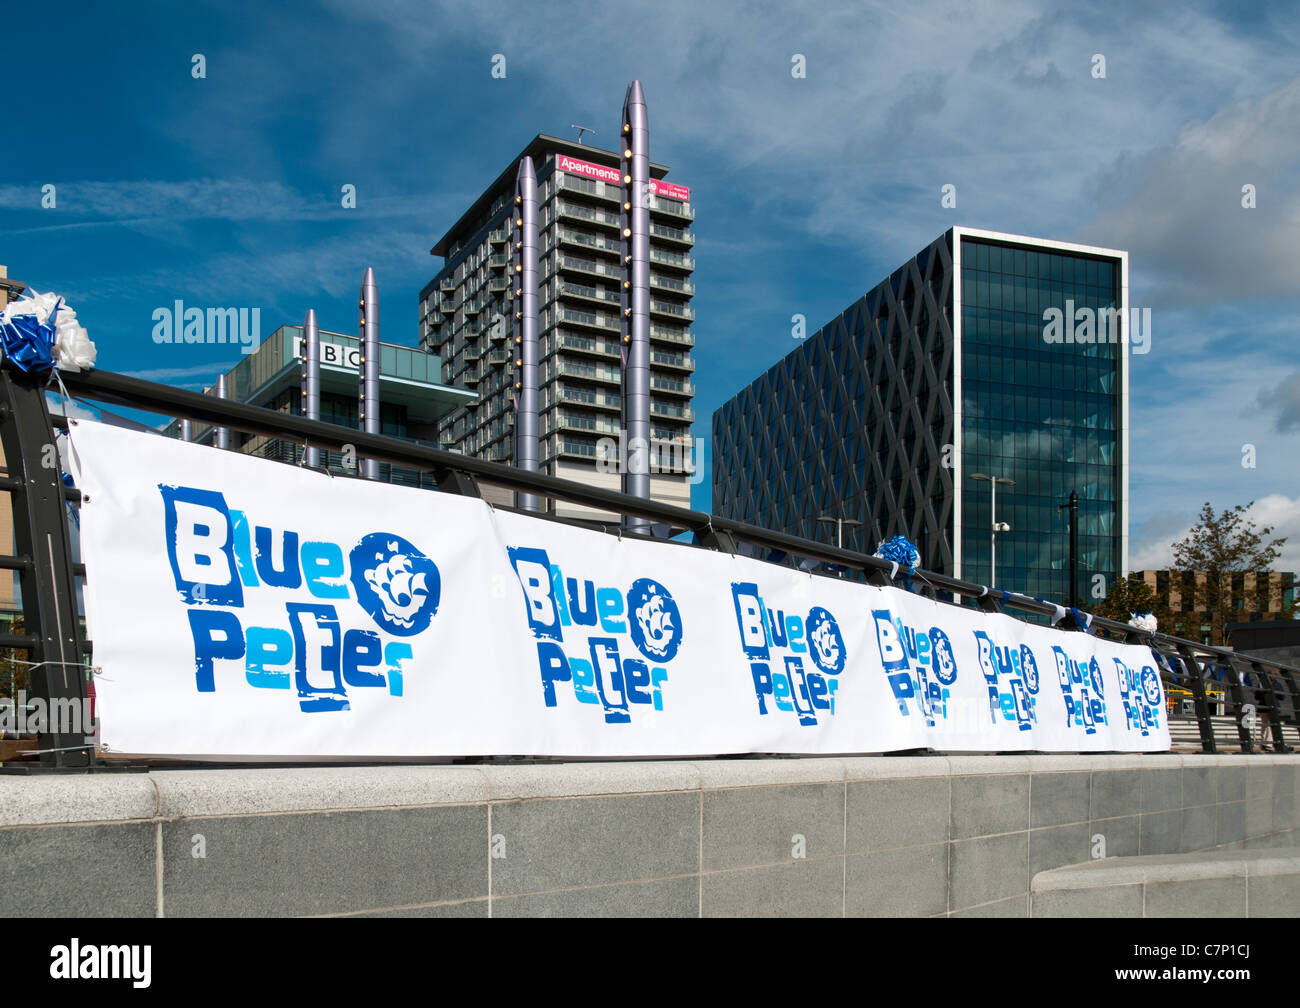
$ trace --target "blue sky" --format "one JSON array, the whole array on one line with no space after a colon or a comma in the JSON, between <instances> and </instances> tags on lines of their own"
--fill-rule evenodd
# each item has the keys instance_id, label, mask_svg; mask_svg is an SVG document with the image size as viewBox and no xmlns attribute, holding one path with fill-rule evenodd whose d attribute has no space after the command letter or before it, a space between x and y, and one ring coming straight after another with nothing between
<instances>
[{"instance_id":1,"label":"blue sky","mask_svg":"<svg viewBox=\"0 0 1300 1008\"><path fill-rule=\"evenodd\" d=\"M652 5L361 2L9 4L0 86L10 111L0 189L0 258L14 278L67 297L99 347L101 367L199 389L237 359L221 347L154 345L152 311L173 304L262 307L263 335L315 308L325 329L354 330L356 290L366 265L378 274L385 341L416 343L418 292L438 267L428 248L537 131L570 136L570 122L596 127L596 145L611 144L627 82L639 77L649 100L652 156L690 189L697 212L697 435L708 439L711 411L792 348L791 316L802 313L814 330L952 224L1129 249L1133 304L1153 309L1151 353L1133 358L1131 567L1161 566L1206 499L1220 508L1256 499L1255 517L1291 537L1281 567L1300 569L1300 99L1300 11L1292 3L1165 5L992 3L823 4L660 2ZM941 207L942 186L956 186L957 209ZM340 206L345 184L356 186L356 209ZM1241 207L1245 184L1256 186L1256 208ZM493 55L505 56L505 79L492 77ZM44 186L55 185L56 206L41 208ZM194 54L205 57L206 78L192 76ZM794 54L804 56L806 77L792 76ZM1095 54L1105 56L1105 78L1094 77ZM708 508L707 480L693 502Z\"/></svg>"}]
</instances>

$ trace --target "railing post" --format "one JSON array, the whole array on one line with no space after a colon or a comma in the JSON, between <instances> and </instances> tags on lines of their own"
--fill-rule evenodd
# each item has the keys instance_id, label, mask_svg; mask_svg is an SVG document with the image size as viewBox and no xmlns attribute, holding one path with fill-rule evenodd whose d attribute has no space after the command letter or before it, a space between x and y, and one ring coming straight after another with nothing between
<instances>
[{"instance_id":1,"label":"railing post","mask_svg":"<svg viewBox=\"0 0 1300 1008\"><path fill-rule=\"evenodd\" d=\"M1246 700L1245 690L1240 673L1232 657L1224 656L1223 663L1229 679L1235 711L1234 716L1243 754L1250 754L1255 752L1253 737L1243 718L1243 709L1247 702L1254 706L1254 696Z\"/></svg>"},{"instance_id":2,"label":"railing post","mask_svg":"<svg viewBox=\"0 0 1300 1008\"><path fill-rule=\"evenodd\" d=\"M1211 716L1204 686L1204 676L1199 664L1190 648L1179 645L1178 655L1189 683L1189 687L1193 695L1195 709L1204 752L1208 754L1217 754L1217 748Z\"/></svg>"},{"instance_id":3,"label":"railing post","mask_svg":"<svg viewBox=\"0 0 1300 1008\"><path fill-rule=\"evenodd\" d=\"M442 492L473 498L481 498L482 494L474 475L449 467L437 467L432 470L432 474L437 484L437 489Z\"/></svg>"},{"instance_id":4,"label":"railing post","mask_svg":"<svg viewBox=\"0 0 1300 1008\"><path fill-rule=\"evenodd\" d=\"M1287 685L1292 704L1292 719L1300 731L1300 687L1297 683L1295 675L1288 669L1279 669L1278 674ZM1294 751L1289 747L1285 747L1282 751Z\"/></svg>"},{"instance_id":5,"label":"railing post","mask_svg":"<svg viewBox=\"0 0 1300 1008\"><path fill-rule=\"evenodd\" d=\"M734 554L738 551L738 541L730 532L716 530L710 526L703 530L697 530L696 534L700 546L707 549Z\"/></svg>"},{"instance_id":6,"label":"railing post","mask_svg":"<svg viewBox=\"0 0 1300 1008\"><path fill-rule=\"evenodd\" d=\"M1269 715L1270 729L1273 739L1274 752L1288 752L1292 750L1286 745L1282 731L1280 706L1277 701L1275 688L1271 676L1260 663L1251 660L1250 667L1256 680L1263 684L1267 698L1267 707ZM1258 697L1256 699L1258 708Z\"/></svg>"},{"instance_id":7,"label":"railing post","mask_svg":"<svg viewBox=\"0 0 1300 1008\"><path fill-rule=\"evenodd\" d=\"M33 561L19 570L25 630L35 640L29 652L32 663L30 681L34 694L46 704L46 731L36 733L41 764L56 768L89 768L92 756L85 740L92 726L82 723L86 707L85 651L72 572L64 489L42 379L0 367L0 438L9 470L21 480L21 488L12 492L15 553Z\"/></svg>"}]
</instances>

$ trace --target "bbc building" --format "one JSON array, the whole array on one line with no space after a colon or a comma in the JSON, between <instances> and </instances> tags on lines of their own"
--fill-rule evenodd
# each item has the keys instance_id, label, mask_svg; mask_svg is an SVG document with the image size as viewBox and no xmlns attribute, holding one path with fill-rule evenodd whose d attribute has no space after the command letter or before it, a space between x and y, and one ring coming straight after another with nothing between
<instances>
[{"instance_id":1,"label":"bbc building","mask_svg":"<svg viewBox=\"0 0 1300 1008\"><path fill-rule=\"evenodd\" d=\"M475 393L443 383L441 363L437 357L412 347L380 342L380 434L437 448L437 425L446 415L475 401ZM288 325L279 327L225 375L226 397L236 401L298 416L302 415L302 326ZM320 419L324 422L360 430L359 399L360 341L353 335L320 330ZM231 447L250 455L295 464L302 462L304 447L301 442L231 431ZM430 487L437 485L430 474L382 462L379 467L379 480L406 485ZM321 451L321 464L335 473L356 474L356 460L337 451ZM215 431L210 425L194 422L189 437L201 443L215 444ZM183 423L174 420L165 430L172 437L182 437Z\"/></svg>"},{"instance_id":2,"label":"bbc building","mask_svg":"<svg viewBox=\"0 0 1300 1008\"><path fill-rule=\"evenodd\" d=\"M823 541L842 533L844 547L871 553L891 535L902 534L918 546L923 567L986 585L994 559L996 587L1062 603L1069 597L1068 496L1076 490L1079 500L1079 597L1086 602L1127 570L1129 354L1149 347L1150 317L1129 306L1127 252L955 226L932 243L714 412L712 507L723 516ZM995 505L988 476L1013 483L997 483ZM993 523L1010 525L992 541Z\"/></svg>"}]
</instances>

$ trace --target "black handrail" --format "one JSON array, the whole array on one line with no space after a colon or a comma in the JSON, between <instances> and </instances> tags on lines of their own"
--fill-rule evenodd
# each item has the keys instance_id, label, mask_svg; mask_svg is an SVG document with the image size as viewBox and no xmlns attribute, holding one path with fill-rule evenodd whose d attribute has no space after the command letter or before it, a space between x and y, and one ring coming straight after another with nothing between
<instances>
[{"instance_id":1,"label":"black handrail","mask_svg":"<svg viewBox=\"0 0 1300 1008\"><path fill-rule=\"evenodd\" d=\"M477 493L477 481L520 492L561 500L694 533L702 547L734 553L747 543L785 555L862 573L870 582L887 585L898 572L893 564L877 557L713 515L428 446L108 372L98 370L61 375L65 387L74 396L269 437L295 441L332 451L348 450L377 461L432 473L443 492ZM918 569L911 575L931 591L971 600L990 612L1006 608L1051 618L1067 630L1105 631L1106 636L1148 645L1173 664L1160 674L1170 684L1178 677L1171 669L1182 666L1193 681L1204 749L1213 753L1215 743L1201 684L1208 677L1204 662L1224 667L1233 686L1235 706L1241 712L1240 685L1234 660L1248 662L1254 672L1279 676L1300 703L1300 693L1294 685L1300 668L1270 659L1148 631L1107 618L1075 615L1050 602ZM25 558L0 559L0 567L21 568ZM1274 716L1274 737L1281 748L1281 734ZM1243 732L1242 749L1250 750L1249 739ZM1277 703L1265 707L1277 716ZM63 426L54 416L51 424Z\"/></svg>"},{"instance_id":2,"label":"black handrail","mask_svg":"<svg viewBox=\"0 0 1300 1008\"><path fill-rule=\"evenodd\" d=\"M69 391L97 400L170 416L186 418L264 436L285 437L339 452L348 445L358 453L379 461L433 472L458 471L498 486L642 518L699 533L722 534L789 554L889 577L894 565L877 557L702 512L650 500L436 448L249 405L103 371L64 375ZM1124 623L1094 616L1090 625L1122 636L1188 644L1204 654L1227 659L1235 653L1228 649L1186 641L1157 632L1149 633ZM919 570L914 575L929 587L974 599L988 596L990 588L937 573ZM1006 606L1055 618L1058 608L1055 604L1016 593L997 593ZM1300 672L1300 668L1269 660L1253 658L1275 668Z\"/></svg>"}]
</instances>

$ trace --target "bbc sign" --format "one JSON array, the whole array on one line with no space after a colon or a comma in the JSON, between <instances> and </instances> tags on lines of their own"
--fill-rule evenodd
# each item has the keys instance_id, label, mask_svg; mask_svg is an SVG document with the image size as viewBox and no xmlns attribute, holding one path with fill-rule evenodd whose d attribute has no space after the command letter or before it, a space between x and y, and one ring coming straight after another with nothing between
<instances>
[{"instance_id":1,"label":"bbc sign","mask_svg":"<svg viewBox=\"0 0 1300 1008\"><path fill-rule=\"evenodd\" d=\"M320 340L320 358L322 366L332 366L354 370L359 370L361 358L359 348L351 348ZM302 337L294 339L293 353L296 359L303 359Z\"/></svg>"}]
</instances>

